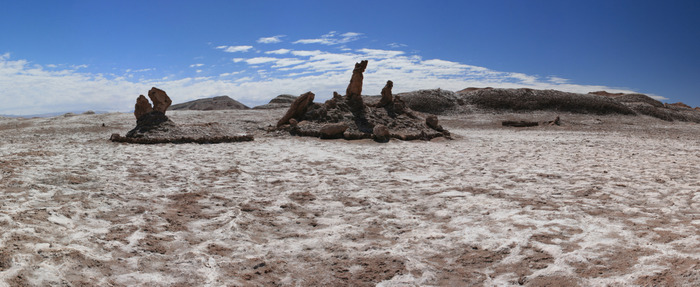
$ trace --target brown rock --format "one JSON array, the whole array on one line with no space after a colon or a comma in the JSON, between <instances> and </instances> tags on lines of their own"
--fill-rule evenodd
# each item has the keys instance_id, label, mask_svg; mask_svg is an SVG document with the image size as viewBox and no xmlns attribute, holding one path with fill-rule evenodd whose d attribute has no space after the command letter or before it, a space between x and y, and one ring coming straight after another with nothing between
<instances>
[{"instance_id":1,"label":"brown rock","mask_svg":"<svg viewBox=\"0 0 700 287\"><path fill-rule=\"evenodd\" d=\"M153 110L158 111L162 113L165 113L168 108L172 103L172 101L163 90L153 87L148 93L149 98L150 98L153 103Z\"/></svg>"},{"instance_id":2,"label":"brown rock","mask_svg":"<svg viewBox=\"0 0 700 287\"><path fill-rule=\"evenodd\" d=\"M359 63L356 63L353 72L350 82L346 90L346 94L348 103L352 109L357 110L364 109L364 105L362 97L361 97L363 81L363 73L367 67L368 61L364 60Z\"/></svg>"},{"instance_id":3,"label":"brown rock","mask_svg":"<svg viewBox=\"0 0 700 287\"><path fill-rule=\"evenodd\" d=\"M373 133L375 141L382 142L388 142L390 138L390 134L389 130L386 126L379 124L381 125L376 125L373 129Z\"/></svg>"},{"instance_id":4,"label":"brown rock","mask_svg":"<svg viewBox=\"0 0 700 287\"><path fill-rule=\"evenodd\" d=\"M140 95L137 99L136 101L134 114L137 120L142 116L149 113L153 111L153 109L149 101L142 95Z\"/></svg>"},{"instance_id":5,"label":"brown rock","mask_svg":"<svg viewBox=\"0 0 700 287\"><path fill-rule=\"evenodd\" d=\"M320 130L321 138L338 138L342 137L344 132L349 128L348 124L344 123L340 122L342 123L335 123L327 124L321 127Z\"/></svg>"},{"instance_id":6,"label":"brown rock","mask_svg":"<svg viewBox=\"0 0 700 287\"><path fill-rule=\"evenodd\" d=\"M389 80L384 87L381 92L381 98L378 104L377 103L377 107L382 107L387 105L393 102L392 90L393 86L393 82Z\"/></svg>"},{"instance_id":7,"label":"brown rock","mask_svg":"<svg viewBox=\"0 0 700 287\"><path fill-rule=\"evenodd\" d=\"M443 131L443 129L439 124L438 117L434 115L429 115L426 119L426 124L431 128L438 131Z\"/></svg>"},{"instance_id":8,"label":"brown rock","mask_svg":"<svg viewBox=\"0 0 700 287\"><path fill-rule=\"evenodd\" d=\"M277 126L278 127L288 123L290 119L294 118L297 119L301 118L306 112L308 108L308 106L312 104L315 96L312 92L308 92L303 94L294 101L290 107L285 115L278 121Z\"/></svg>"}]
</instances>

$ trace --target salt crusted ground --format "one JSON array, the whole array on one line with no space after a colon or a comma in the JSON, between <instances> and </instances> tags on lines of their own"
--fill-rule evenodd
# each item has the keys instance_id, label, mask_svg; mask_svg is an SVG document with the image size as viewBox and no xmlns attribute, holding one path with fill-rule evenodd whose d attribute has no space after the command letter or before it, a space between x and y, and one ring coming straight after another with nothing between
<instances>
[{"instance_id":1,"label":"salt crusted ground","mask_svg":"<svg viewBox=\"0 0 700 287\"><path fill-rule=\"evenodd\" d=\"M275 123L284 110L254 111L170 112L174 122L198 123L216 121L257 137L254 142L207 145L187 144L140 145L118 144L107 140L112 133L124 133L135 125L132 114L110 114L34 119L0 119L0 286L312 286L317 285L444 286L541 285L592 286L699 286L700 282L700 183L697 164L700 160L700 125L664 122L644 117L561 115L564 127L500 128L500 120L552 120L555 114L499 115L488 114L441 117L443 125L453 133L453 141L375 143L371 141L322 140L267 133L260 128Z\"/></svg>"}]
</instances>

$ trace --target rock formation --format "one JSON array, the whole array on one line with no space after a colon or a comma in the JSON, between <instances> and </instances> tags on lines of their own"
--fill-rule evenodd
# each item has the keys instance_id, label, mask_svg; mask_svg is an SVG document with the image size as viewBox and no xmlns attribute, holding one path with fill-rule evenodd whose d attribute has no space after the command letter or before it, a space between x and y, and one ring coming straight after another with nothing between
<instances>
[{"instance_id":1,"label":"rock formation","mask_svg":"<svg viewBox=\"0 0 700 287\"><path fill-rule=\"evenodd\" d=\"M376 106L379 107L383 107L389 104L393 101L392 90L393 86L393 82L389 80L384 87L381 92L381 98L379 102Z\"/></svg>"},{"instance_id":2,"label":"rock formation","mask_svg":"<svg viewBox=\"0 0 700 287\"><path fill-rule=\"evenodd\" d=\"M297 119L306 113L309 106L313 101L315 96L312 92L308 92L303 94L294 101L285 115L278 121L277 126L280 126L288 123L290 119L294 118Z\"/></svg>"},{"instance_id":3,"label":"rock formation","mask_svg":"<svg viewBox=\"0 0 700 287\"><path fill-rule=\"evenodd\" d=\"M351 108L355 110L361 110L364 106L363 100L361 95L362 91L363 79L363 74L366 69L368 62L367 60L364 60L359 63L356 63L353 72L350 82L346 90L347 101Z\"/></svg>"},{"instance_id":4,"label":"rock formation","mask_svg":"<svg viewBox=\"0 0 700 287\"><path fill-rule=\"evenodd\" d=\"M135 106L134 114L137 120L144 115L153 112L153 108L147 98L142 95L141 95L137 98Z\"/></svg>"},{"instance_id":5,"label":"rock formation","mask_svg":"<svg viewBox=\"0 0 700 287\"><path fill-rule=\"evenodd\" d=\"M361 97L363 74L367 65L366 60L355 65L350 83L347 88L345 97L334 91L333 98L328 100L323 104L313 103L314 94L309 92L297 98L287 112L277 123L277 129L286 130L295 135L325 138L366 139L374 139L380 142L385 142L392 138L404 140L412 140L416 139L429 140L436 137L449 137L449 132L443 129L436 124L434 128L428 125L422 114L414 113L403 101L399 96L391 96L392 81L388 81L383 91L384 99L381 105L366 105ZM436 119L430 123L437 123Z\"/></svg>"},{"instance_id":6,"label":"rock formation","mask_svg":"<svg viewBox=\"0 0 700 287\"><path fill-rule=\"evenodd\" d=\"M153 102L153 107L143 94L139 96L136 101L134 114L137 120L136 127L131 130L123 137L118 134L112 134L110 140L114 142L147 144L168 143L214 143L248 141L252 141L254 137L246 135L230 135L226 134L227 130L216 123L199 124L192 128L188 129L175 124L164 114L172 102L164 91L153 87L148 94Z\"/></svg>"},{"instance_id":7,"label":"rock formation","mask_svg":"<svg viewBox=\"0 0 700 287\"><path fill-rule=\"evenodd\" d=\"M168 108L172 103L172 101L164 91L154 87L148 92L148 96L153 103L153 110L160 112L164 114Z\"/></svg>"}]
</instances>

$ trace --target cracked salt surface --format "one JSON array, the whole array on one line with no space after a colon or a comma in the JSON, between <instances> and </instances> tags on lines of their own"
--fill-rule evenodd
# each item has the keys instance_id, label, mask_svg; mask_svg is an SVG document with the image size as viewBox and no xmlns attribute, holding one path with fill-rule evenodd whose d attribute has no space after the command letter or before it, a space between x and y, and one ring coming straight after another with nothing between
<instances>
[{"instance_id":1,"label":"cracked salt surface","mask_svg":"<svg viewBox=\"0 0 700 287\"><path fill-rule=\"evenodd\" d=\"M103 286L340 285L419 286L564 285L570 286L645 285L700 286L700 178L695 167L700 157L699 125L663 122L645 117L561 115L565 126L518 129L500 127L501 115L465 115L440 118L455 137L455 141L374 143L370 141L319 140L264 132L264 127L275 123L281 111L251 111L173 112L168 115L177 123L217 122L238 133L255 134L255 142L202 145L191 144L131 145L108 142L109 134L127 132L134 123L132 114L81 115L46 119L0 119L0 286L99 285ZM525 120L554 118L552 114L515 114Z\"/></svg>"}]
</instances>

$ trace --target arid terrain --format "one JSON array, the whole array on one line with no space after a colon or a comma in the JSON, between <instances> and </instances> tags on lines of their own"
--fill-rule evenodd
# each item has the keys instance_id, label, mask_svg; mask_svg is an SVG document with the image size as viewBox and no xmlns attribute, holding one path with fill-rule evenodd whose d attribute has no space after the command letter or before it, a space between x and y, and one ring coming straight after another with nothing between
<instances>
[{"instance_id":1,"label":"arid terrain","mask_svg":"<svg viewBox=\"0 0 700 287\"><path fill-rule=\"evenodd\" d=\"M550 112L508 113L480 113L440 116L440 123L451 132L453 140L375 142L370 140L353 141L295 137L283 132L266 132L286 110L172 111L167 114L176 123L193 125L217 122L232 133L255 135L252 143L128 145L109 141L111 133L124 133L134 127L134 114L119 113L27 119L0 118L0 286L495 286L700 286L700 125L692 122L668 122L646 116L560 114ZM560 115L562 125L523 128L501 127L502 120L549 121Z\"/></svg>"}]
</instances>

